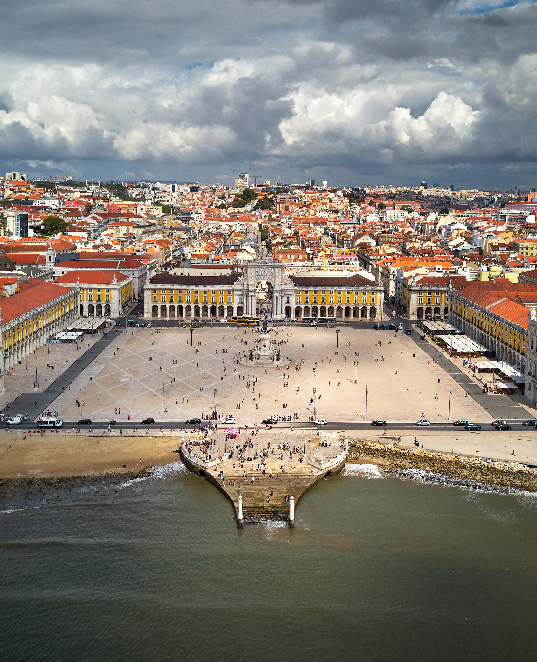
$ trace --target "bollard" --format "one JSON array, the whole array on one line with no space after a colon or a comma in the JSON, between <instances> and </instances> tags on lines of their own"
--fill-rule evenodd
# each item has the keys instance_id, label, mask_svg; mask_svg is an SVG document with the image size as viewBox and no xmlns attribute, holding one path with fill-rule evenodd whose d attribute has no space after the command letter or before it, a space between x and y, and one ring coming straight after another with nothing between
<instances>
[{"instance_id":1,"label":"bollard","mask_svg":"<svg viewBox=\"0 0 537 662\"><path fill-rule=\"evenodd\" d=\"M242 495L239 495L238 500L237 524L238 528L243 528L243 514L242 499L243 499Z\"/></svg>"},{"instance_id":2,"label":"bollard","mask_svg":"<svg viewBox=\"0 0 537 662\"><path fill-rule=\"evenodd\" d=\"M290 496L290 500L289 519L289 526L290 528L294 528L294 521L295 517L294 508L295 510L294 496Z\"/></svg>"}]
</instances>

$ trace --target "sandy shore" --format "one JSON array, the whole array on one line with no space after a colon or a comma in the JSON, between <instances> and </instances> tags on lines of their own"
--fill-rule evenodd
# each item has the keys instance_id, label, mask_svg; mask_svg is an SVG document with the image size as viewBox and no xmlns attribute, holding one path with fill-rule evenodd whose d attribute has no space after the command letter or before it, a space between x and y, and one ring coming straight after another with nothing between
<instances>
[{"instance_id":1,"label":"sandy shore","mask_svg":"<svg viewBox=\"0 0 537 662\"><path fill-rule=\"evenodd\" d=\"M180 461L177 450L183 438L194 439L199 435L189 432L183 433L179 431L148 436L142 433L138 435L79 434L47 432L43 436L20 431L0 434L0 478L49 477L61 477L130 472ZM402 434L401 446L413 447L414 435L426 451L457 454L461 456L537 465L537 431L511 432L487 431L476 433L455 430L451 433L435 433L422 428L416 430L416 434ZM304 440L315 436L315 431L304 429L275 428L271 430L259 430L259 439L299 444ZM334 438L341 434L350 438L370 439L391 445L399 439L397 435L384 436L374 431L343 431L325 432L326 438ZM225 433L219 430L215 436Z\"/></svg>"},{"instance_id":2,"label":"sandy shore","mask_svg":"<svg viewBox=\"0 0 537 662\"><path fill-rule=\"evenodd\" d=\"M42 437L37 434L8 433L0 437L0 478L45 477L60 477L132 472L151 467L169 464L180 460L178 453L172 452L179 446L180 438L169 436L165 437L141 436L137 437L123 436L97 436L48 433Z\"/></svg>"}]
</instances>

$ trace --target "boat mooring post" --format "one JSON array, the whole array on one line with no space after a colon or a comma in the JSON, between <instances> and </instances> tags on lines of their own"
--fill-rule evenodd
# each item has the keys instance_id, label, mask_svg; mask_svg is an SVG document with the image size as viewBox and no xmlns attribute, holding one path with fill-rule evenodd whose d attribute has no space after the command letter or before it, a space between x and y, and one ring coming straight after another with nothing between
<instances>
[{"instance_id":1,"label":"boat mooring post","mask_svg":"<svg viewBox=\"0 0 537 662\"><path fill-rule=\"evenodd\" d=\"M295 511L295 507L294 496L290 496L290 500L289 519L289 526L290 528L294 528Z\"/></svg>"},{"instance_id":2,"label":"boat mooring post","mask_svg":"<svg viewBox=\"0 0 537 662\"><path fill-rule=\"evenodd\" d=\"M238 528L243 528L243 512L242 499L243 499L242 495L238 495L238 499L237 524Z\"/></svg>"}]
</instances>

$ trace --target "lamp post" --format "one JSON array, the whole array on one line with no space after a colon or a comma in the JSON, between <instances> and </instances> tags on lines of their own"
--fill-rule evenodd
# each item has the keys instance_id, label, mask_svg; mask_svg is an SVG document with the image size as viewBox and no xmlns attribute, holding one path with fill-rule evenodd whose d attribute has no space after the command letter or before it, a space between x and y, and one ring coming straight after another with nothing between
<instances>
[{"instance_id":1,"label":"lamp post","mask_svg":"<svg viewBox=\"0 0 537 662\"><path fill-rule=\"evenodd\" d=\"M450 400L452 392L450 391L449 390L448 401L448 420L451 420L451 400Z\"/></svg>"},{"instance_id":2,"label":"lamp post","mask_svg":"<svg viewBox=\"0 0 537 662\"><path fill-rule=\"evenodd\" d=\"M340 329L336 329L336 348L340 347L339 346L339 335Z\"/></svg>"},{"instance_id":3,"label":"lamp post","mask_svg":"<svg viewBox=\"0 0 537 662\"><path fill-rule=\"evenodd\" d=\"M191 348L193 345L193 325L191 321L190 328L190 336Z\"/></svg>"}]
</instances>

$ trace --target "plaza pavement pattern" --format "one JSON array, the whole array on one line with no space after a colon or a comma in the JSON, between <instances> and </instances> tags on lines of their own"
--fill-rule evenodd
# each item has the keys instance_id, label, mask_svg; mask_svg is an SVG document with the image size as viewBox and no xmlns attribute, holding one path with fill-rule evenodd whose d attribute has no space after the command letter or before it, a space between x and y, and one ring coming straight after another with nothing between
<instances>
[{"instance_id":1,"label":"plaza pavement pattern","mask_svg":"<svg viewBox=\"0 0 537 662\"><path fill-rule=\"evenodd\" d=\"M49 407L58 411L63 419L72 421L82 417L105 421L110 419L140 421L149 415L157 421L183 421L215 410L221 415L234 414L238 425L258 423L270 415L289 416L296 412L300 421L308 421L312 415L332 421L367 421L382 417L390 421L415 421L423 415L433 422L447 422L449 417L486 421L491 417L473 397L466 397L464 388L428 355L428 347L417 345L414 336L364 329L341 328L337 350L335 329L294 326L271 331L271 337L280 343L284 360L280 369L237 363L237 357L252 347L258 330L223 326L193 330L194 347L190 347L190 329L183 328L139 329L123 331L115 343L110 343L91 363L91 379L83 372ZM84 404L81 408L76 405L75 399Z\"/></svg>"}]
</instances>

